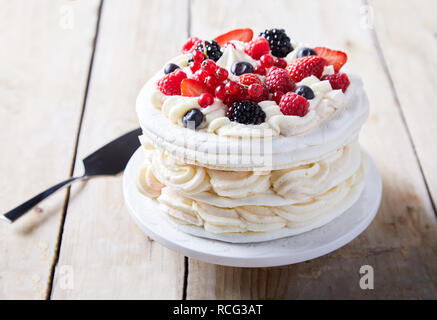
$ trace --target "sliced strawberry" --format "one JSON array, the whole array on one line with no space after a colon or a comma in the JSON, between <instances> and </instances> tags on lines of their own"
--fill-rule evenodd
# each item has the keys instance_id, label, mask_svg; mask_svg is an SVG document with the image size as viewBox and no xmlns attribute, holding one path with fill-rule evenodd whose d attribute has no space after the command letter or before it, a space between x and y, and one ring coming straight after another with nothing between
<instances>
[{"instance_id":1,"label":"sliced strawberry","mask_svg":"<svg viewBox=\"0 0 437 320\"><path fill-rule=\"evenodd\" d=\"M244 42L249 42L253 37L253 33L252 29L248 28L243 28L245 29L236 29L223 34L219 36L214 39L220 46L222 46L226 43L232 40L236 40Z\"/></svg>"},{"instance_id":2,"label":"sliced strawberry","mask_svg":"<svg viewBox=\"0 0 437 320\"><path fill-rule=\"evenodd\" d=\"M333 65L336 73L340 70L343 65L347 62L347 54L341 51L338 51L323 47L316 47L314 49L318 56L323 57L326 61L327 59L327 65Z\"/></svg>"},{"instance_id":3,"label":"sliced strawberry","mask_svg":"<svg viewBox=\"0 0 437 320\"><path fill-rule=\"evenodd\" d=\"M199 96L204 93L208 93L213 94L213 91L210 89L204 84L196 80L187 78L182 81L181 86L181 95L184 96L191 97L195 97Z\"/></svg>"}]
</instances>

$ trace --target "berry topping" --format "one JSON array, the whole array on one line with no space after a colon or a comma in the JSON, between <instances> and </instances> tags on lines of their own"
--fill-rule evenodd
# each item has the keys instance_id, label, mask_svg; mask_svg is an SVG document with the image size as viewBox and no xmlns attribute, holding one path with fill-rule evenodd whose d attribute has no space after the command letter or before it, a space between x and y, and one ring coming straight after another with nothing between
<instances>
[{"instance_id":1,"label":"berry topping","mask_svg":"<svg viewBox=\"0 0 437 320\"><path fill-rule=\"evenodd\" d=\"M222 55L222 53L220 45L214 40L210 41L205 41L201 43L197 46L195 50L203 52L206 56L207 58L213 60L215 63L219 60Z\"/></svg>"},{"instance_id":2,"label":"berry topping","mask_svg":"<svg viewBox=\"0 0 437 320\"><path fill-rule=\"evenodd\" d=\"M227 96L226 89L224 84L221 84L215 88L215 96L219 99L224 101Z\"/></svg>"},{"instance_id":3,"label":"berry topping","mask_svg":"<svg viewBox=\"0 0 437 320\"><path fill-rule=\"evenodd\" d=\"M193 61L199 63L200 63L204 60L205 56L202 51L198 51L196 49L193 53Z\"/></svg>"},{"instance_id":4,"label":"berry topping","mask_svg":"<svg viewBox=\"0 0 437 320\"><path fill-rule=\"evenodd\" d=\"M323 76L320 80L328 80L330 83L332 88L336 90L341 89L345 93L350 84L350 81L348 77L345 73L337 73L339 74L327 75Z\"/></svg>"},{"instance_id":5,"label":"berry topping","mask_svg":"<svg viewBox=\"0 0 437 320\"><path fill-rule=\"evenodd\" d=\"M263 86L259 84L251 84L248 88L248 95L249 93L250 97L255 98L255 99L260 97L263 93Z\"/></svg>"},{"instance_id":6,"label":"berry topping","mask_svg":"<svg viewBox=\"0 0 437 320\"><path fill-rule=\"evenodd\" d=\"M301 117L305 116L308 112L310 104L308 100L301 96L293 92L289 92L282 96L279 105L280 109L283 114L286 115L300 116Z\"/></svg>"},{"instance_id":7,"label":"berry topping","mask_svg":"<svg viewBox=\"0 0 437 320\"><path fill-rule=\"evenodd\" d=\"M216 66L215 62L210 59L206 59L208 60L204 60L201 64L201 68L205 70L209 75L211 75L215 73L217 69L217 64Z\"/></svg>"},{"instance_id":8,"label":"berry topping","mask_svg":"<svg viewBox=\"0 0 437 320\"><path fill-rule=\"evenodd\" d=\"M304 57L296 59L290 64L286 68L286 70L294 82L299 82L305 78L313 75L319 78L322 76L323 71L326 64L326 60L318 56L307 56L309 57Z\"/></svg>"},{"instance_id":9,"label":"berry topping","mask_svg":"<svg viewBox=\"0 0 437 320\"><path fill-rule=\"evenodd\" d=\"M198 100L200 107L205 108L208 106L213 104L214 102L214 97L212 94L208 93L204 93L202 94L201 94Z\"/></svg>"},{"instance_id":10,"label":"berry topping","mask_svg":"<svg viewBox=\"0 0 437 320\"><path fill-rule=\"evenodd\" d=\"M184 79L180 85L180 93L182 96L195 97L199 96L203 93L211 93L212 90L208 88L205 84L199 81L192 79Z\"/></svg>"},{"instance_id":11,"label":"berry topping","mask_svg":"<svg viewBox=\"0 0 437 320\"><path fill-rule=\"evenodd\" d=\"M327 61L327 65L333 65L336 73L340 70L343 65L347 62L347 54L341 51L332 50L324 47L316 47L314 49L318 56L322 57Z\"/></svg>"},{"instance_id":12,"label":"berry topping","mask_svg":"<svg viewBox=\"0 0 437 320\"><path fill-rule=\"evenodd\" d=\"M182 49L182 53L184 53L184 54L192 52L202 41L198 38L196 37L192 37L187 40L187 42L183 45Z\"/></svg>"},{"instance_id":13,"label":"berry topping","mask_svg":"<svg viewBox=\"0 0 437 320\"><path fill-rule=\"evenodd\" d=\"M284 29L269 29L271 30L266 30L259 35L269 41L271 51L274 56L282 58L287 56L293 49L290 39L286 34Z\"/></svg>"},{"instance_id":14,"label":"berry topping","mask_svg":"<svg viewBox=\"0 0 437 320\"><path fill-rule=\"evenodd\" d=\"M168 63L164 68L164 72L165 74L169 74L173 72L177 69L179 69L181 68L177 65L173 63Z\"/></svg>"},{"instance_id":15,"label":"berry topping","mask_svg":"<svg viewBox=\"0 0 437 320\"><path fill-rule=\"evenodd\" d=\"M232 64L231 68L231 72L235 75L239 76L243 74L249 73L253 73L254 71L253 65L248 62L240 61L241 62L236 62Z\"/></svg>"},{"instance_id":16,"label":"berry topping","mask_svg":"<svg viewBox=\"0 0 437 320\"><path fill-rule=\"evenodd\" d=\"M198 109L194 109L191 109L185 113L182 120L185 127L192 128L196 128L202 123L203 119L203 113Z\"/></svg>"},{"instance_id":17,"label":"berry topping","mask_svg":"<svg viewBox=\"0 0 437 320\"><path fill-rule=\"evenodd\" d=\"M199 62L192 61L189 66L190 66L190 69L192 73L194 73L198 70L200 69L201 65Z\"/></svg>"},{"instance_id":18,"label":"berry topping","mask_svg":"<svg viewBox=\"0 0 437 320\"><path fill-rule=\"evenodd\" d=\"M250 101L234 101L228 110L227 115L231 121L234 121L243 124L250 124L257 125L262 123L265 121L266 115L262 109L257 103Z\"/></svg>"},{"instance_id":19,"label":"berry topping","mask_svg":"<svg viewBox=\"0 0 437 320\"><path fill-rule=\"evenodd\" d=\"M274 66L278 67L279 68L285 69L287 65L287 64L286 60L281 58L277 58L275 61Z\"/></svg>"},{"instance_id":20,"label":"berry topping","mask_svg":"<svg viewBox=\"0 0 437 320\"><path fill-rule=\"evenodd\" d=\"M225 86L226 92L230 94L228 95L235 96L236 96L240 94L240 85L237 83L233 81L229 81Z\"/></svg>"},{"instance_id":21,"label":"berry topping","mask_svg":"<svg viewBox=\"0 0 437 320\"><path fill-rule=\"evenodd\" d=\"M240 76L239 75L238 81L240 84L248 86L252 84L261 84L262 82L258 76L256 74L252 73L247 73L249 74L244 74Z\"/></svg>"},{"instance_id":22,"label":"berry topping","mask_svg":"<svg viewBox=\"0 0 437 320\"><path fill-rule=\"evenodd\" d=\"M269 54L264 54L266 55L261 56L260 61L262 67L269 68L273 66L275 62L275 60L273 56Z\"/></svg>"},{"instance_id":23,"label":"berry topping","mask_svg":"<svg viewBox=\"0 0 437 320\"><path fill-rule=\"evenodd\" d=\"M254 59L257 60L261 58L264 54L266 54L270 53L270 47L269 42L264 38L260 37L251 41L246 45L245 52Z\"/></svg>"},{"instance_id":24,"label":"berry topping","mask_svg":"<svg viewBox=\"0 0 437 320\"><path fill-rule=\"evenodd\" d=\"M316 51L314 49L310 48L301 48L298 53L298 58L309 56L317 55Z\"/></svg>"},{"instance_id":25,"label":"berry topping","mask_svg":"<svg viewBox=\"0 0 437 320\"><path fill-rule=\"evenodd\" d=\"M253 37L253 32L250 28L246 28L244 29L238 29L232 30L215 38L214 40L221 46L232 40L236 40L244 42L249 42Z\"/></svg>"},{"instance_id":26,"label":"berry topping","mask_svg":"<svg viewBox=\"0 0 437 320\"><path fill-rule=\"evenodd\" d=\"M275 102L279 105L281 99L284 94L285 93L279 92L281 91L277 91L273 93L272 98Z\"/></svg>"},{"instance_id":27,"label":"berry topping","mask_svg":"<svg viewBox=\"0 0 437 320\"><path fill-rule=\"evenodd\" d=\"M266 80L266 84L270 92L275 93L273 92L279 91L283 93L286 93L293 90L295 87L295 83L294 83L285 69L278 68L276 67L272 67L267 75Z\"/></svg>"},{"instance_id":28,"label":"berry topping","mask_svg":"<svg viewBox=\"0 0 437 320\"><path fill-rule=\"evenodd\" d=\"M265 68L260 65L256 67L254 71L254 73L265 76L267 72L266 68Z\"/></svg>"},{"instance_id":29,"label":"berry topping","mask_svg":"<svg viewBox=\"0 0 437 320\"><path fill-rule=\"evenodd\" d=\"M295 91L295 93L303 97L308 100L309 100L313 99L315 95L314 94L313 90L310 87L306 86L299 86Z\"/></svg>"},{"instance_id":30,"label":"berry topping","mask_svg":"<svg viewBox=\"0 0 437 320\"><path fill-rule=\"evenodd\" d=\"M181 93L181 82L188 77L187 76L181 69L179 69L175 71L166 75L161 79L158 82L158 88L163 94L168 95L180 95Z\"/></svg>"}]
</instances>

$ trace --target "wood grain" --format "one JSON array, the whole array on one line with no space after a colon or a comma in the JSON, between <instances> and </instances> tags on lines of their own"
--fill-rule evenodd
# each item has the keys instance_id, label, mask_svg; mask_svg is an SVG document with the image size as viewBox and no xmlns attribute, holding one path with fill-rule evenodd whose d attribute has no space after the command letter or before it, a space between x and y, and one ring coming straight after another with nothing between
<instances>
[{"instance_id":1,"label":"wood grain","mask_svg":"<svg viewBox=\"0 0 437 320\"><path fill-rule=\"evenodd\" d=\"M220 3L192 0L192 33L208 39L232 28L250 26L257 32L273 27L285 28L294 39L304 41L309 40L308 45L324 45L348 51L349 57L348 68L361 75L371 102L371 115L362 132L361 139L362 143L375 159L383 177L384 190L381 209L371 226L359 237L343 248L327 256L300 264L276 268L263 268L257 269L224 267L209 264L189 259L187 299L207 298L212 299L290 299L328 299L437 298L437 226L435 217L415 155L397 105L398 98L392 88L371 31L367 27L366 9L360 1L339 0L331 1L271 1L267 7L264 1L233 1L224 6ZM359 270L362 265L372 265L375 271L375 290L361 290L359 286ZM392 19L403 19L394 15Z\"/></svg>"},{"instance_id":2,"label":"wood grain","mask_svg":"<svg viewBox=\"0 0 437 320\"><path fill-rule=\"evenodd\" d=\"M436 110L437 100L437 47L437 20L435 16L437 9L437 3L431 0L407 1L399 6L394 6L392 1L386 0L384 1L370 1L369 3L374 13L374 26L381 49L381 54L388 66L393 83L406 123L408 127L434 201L437 202L437 167L434 162L437 157L437 149L435 145L435 132L437 128L437 114Z\"/></svg>"},{"instance_id":3,"label":"wood grain","mask_svg":"<svg viewBox=\"0 0 437 320\"><path fill-rule=\"evenodd\" d=\"M70 201L65 222L60 258L56 270L52 295L52 299L181 299L183 294L184 257L167 249L156 243L147 239L133 221L125 208L122 193L121 176L91 180L81 186L73 187L74 200ZM135 99L141 87L153 73L177 52L180 46L186 38L188 6L186 1L118 1L105 1L103 6L98 40L91 80L89 98L86 106L79 146L79 159L91 152L106 142L129 130L139 126L135 111ZM81 162L77 161L74 173L81 173ZM65 277L73 276L72 286L66 285Z\"/></svg>"},{"instance_id":4,"label":"wood grain","mask_svg":"<svg viewBox=\"0 0 437 320\"><path fill-rule=\"evenodd\" d=\"M86 84L95 28L98 1L73 2L69 1L0 1L0 124L1 128L0 145L2 152L0 159L0 210L4 213L43 190L68 177L70 173ZM60 228L66 191L64 190L42 203L14 224L0 223L0 299L42 299L46 296Z\"/></svg>"}]
</instances>

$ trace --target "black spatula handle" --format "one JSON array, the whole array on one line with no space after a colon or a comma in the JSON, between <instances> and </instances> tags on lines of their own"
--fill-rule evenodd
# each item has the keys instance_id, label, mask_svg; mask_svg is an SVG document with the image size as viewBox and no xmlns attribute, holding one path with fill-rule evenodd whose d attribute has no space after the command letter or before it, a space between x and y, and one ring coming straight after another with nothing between
<instances>
[{"instance_id":1,"label":"black spatula handle","mask_svg":"<svg viewBox=\"0 0 437 320\"><path fill-rule=\"evenodd\" d=\"M60 183L59 183L52 187L44 191L27 201L15 208L8 212L1 217L9 222L13 222L19 218L43 200L60 189L69 185L77 180L86 178L86 176L81 177L73 177Z\"/></svg>"}]
</instances>

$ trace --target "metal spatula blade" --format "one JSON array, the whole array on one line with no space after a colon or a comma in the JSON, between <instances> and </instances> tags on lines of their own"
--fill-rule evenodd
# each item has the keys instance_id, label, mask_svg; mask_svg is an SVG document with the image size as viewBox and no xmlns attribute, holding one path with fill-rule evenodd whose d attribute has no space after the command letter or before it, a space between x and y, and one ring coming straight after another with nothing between
<instances>
[{"instance_id":1,"label":"metal spatula blade","mask_svg":"<svg viewBox=\"0 0 437 320\"><path fill-rule=\"evenodd\" d=\"M0 220L4 220L9 222L13 222L23 215L43 200L60 189L67 186L76 181L85 179L96 176L107 175L114 175L122 172L125 168L130 158L140 145L138 137L142 132L140 127L112 141L88 156L83 161L85 172L83 176L77 177L73 177L54 186L37 195L24 203L8 212L0 217Z\"/></svg>"}]
</instances>

